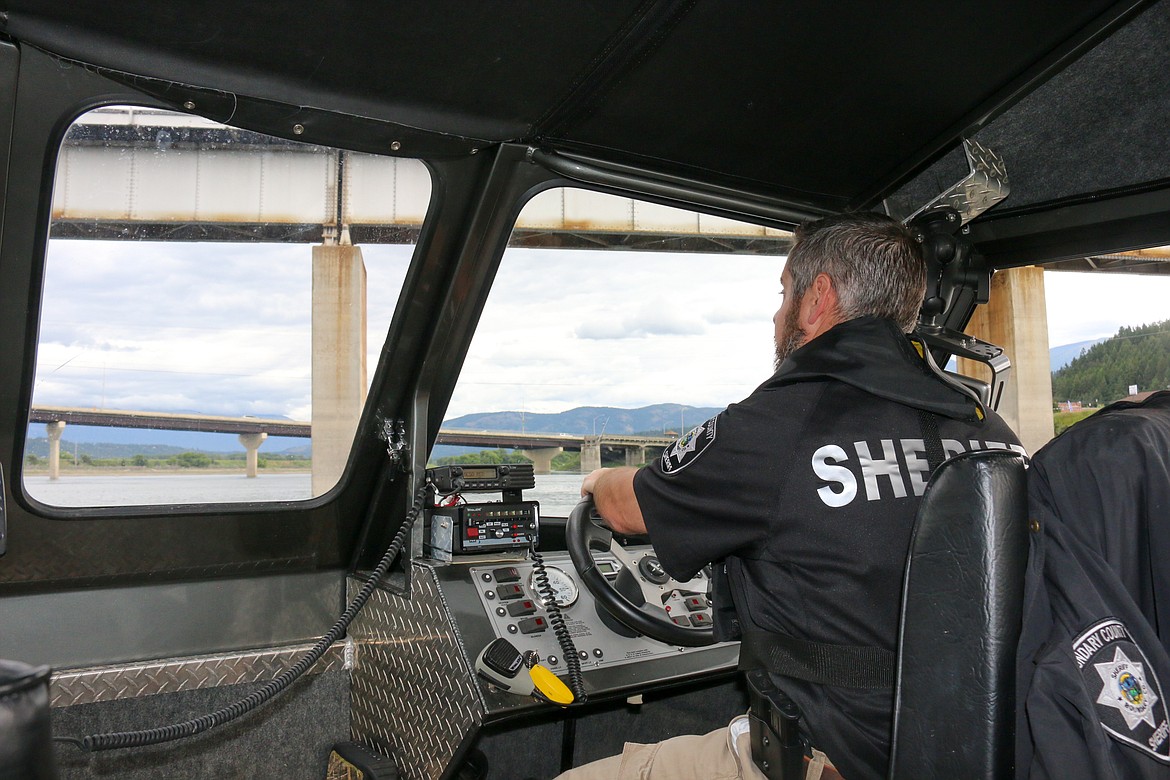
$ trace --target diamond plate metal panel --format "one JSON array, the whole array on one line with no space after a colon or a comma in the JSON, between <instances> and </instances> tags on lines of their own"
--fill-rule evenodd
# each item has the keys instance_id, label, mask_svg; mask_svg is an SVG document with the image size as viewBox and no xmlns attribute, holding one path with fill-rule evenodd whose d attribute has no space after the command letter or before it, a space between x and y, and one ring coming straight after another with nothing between
<instances>
[{"instance_id":1,"label":"diamond plate metal panel","mask_svg":"<svg viewBox=\"0 0 1170 780\"><path fill-rule=\"evenodd\" d=\"M904 221L909 222L919 214L942 204L957 210L964 225L1006 198L1010 191L1006 167L1000 156L973 139L964 139L964 148L970 170L968 176L913 213Z\"/></svg>"},{"instance_id":2,"label":"diamond plate metal panel","mask_svg":"<svg viewBox=\"0 0 1170 780\"><path fill-rule=\"evenodd\" d=\"M351 674L352 729L354 739L396 758L404 779L439 778L466 735L481 724L486 709L432 568L414 564L409 599L380 589L375 592L349 631L356 643L354 668Z\"/></svg>"},{"instance_id":3,"label":"diamond plate metal panel","mask_svg":"<svg viewBox=\"0 0 1170 780\"><path fill-rule=\"evenodd\" d=\"M313 646L305 644L285 648L153 661L60 672L53 675L50 682L51 707L62 707L227 685L267 681L291 666ZM348 639L333 645L307 673L314 674L349 667L346 662Z\"/></svg>"}]
</instances>

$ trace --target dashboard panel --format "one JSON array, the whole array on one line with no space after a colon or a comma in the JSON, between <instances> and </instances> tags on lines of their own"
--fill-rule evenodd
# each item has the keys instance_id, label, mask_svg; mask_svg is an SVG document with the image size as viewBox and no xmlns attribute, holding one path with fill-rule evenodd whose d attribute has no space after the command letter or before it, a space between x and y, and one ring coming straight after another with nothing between
<instances>
[{"instance_id":1,"label":"dashboard panel","mask_svg":"<svg viewBox=\"0 0 1170 780\"><path fill-rule=\"evenodd\" d=\"M590 592L582 586L567 553L547 553L542 557L567 630L579 658L585 690L591 701L632 696L643 692L707 677L734 673L738 659L738 643L722 643L696 649L667 644L629 631L603 613ZM564 680L567 673L565 653L558 642L548 607L539 591L534 562L525 556L515 554L494 556L460 556L450 563L415 562L431 568L441 587L471 670L479 652L497 637L507 638L521 653L533 651L547 667ZM676 622L697 620L700 626L711 619L705 573L686 583L648 581L641 571L638 576L644 591L654 594ZM549 707L528 696L509 695L482 678L476 678L485 706L485 722L517 715L537 707ZM628 548L634 560L654 576L651 547ZM608 553L597 554L598 565L612 577L618 576L619 562Z\"/></svg>"},{"instance_id":2,"label":"dashboard panel","mask_svg":"<svg viewBox=\"0 0 1170 780\"><path fill-rule=\"evenodd\" d=\"M689 652L695 648L679 648L634 633L603 613L589 591L580 585L568 555L548 555L545 562L545 568L567 631L576 646L582 669L605 668ZM564 651L557 641L547 599L541 597L535 564L528 559L508 566L471 566L470 575L479 586L477 594L496 636L508 639L522 652L534 650L550 669L558 673L565 670ZM687 583L653 582L653 566L657 561L649 547L635 553L639 568L647 568L651 573L637 575L645 588L654 591L666 612L677 624L703 626L711 624L711 608L706 594L707 580L703 573ZM597 554L598 567L611 582L620 572L619 562L610 554Z\"/></svg>"}]
</instances>

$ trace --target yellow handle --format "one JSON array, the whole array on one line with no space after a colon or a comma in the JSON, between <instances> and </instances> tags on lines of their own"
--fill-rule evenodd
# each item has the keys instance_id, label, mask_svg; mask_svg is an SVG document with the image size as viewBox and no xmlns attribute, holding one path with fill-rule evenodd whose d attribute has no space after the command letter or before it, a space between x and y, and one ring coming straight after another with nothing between
<instances>
[{"instance_id":1,"label":"yellow handle","mask_svg":"<svg viewBox=\"0 0 1170 780\"><path fill-rule=\"evenodd\" d=\"M574 701L574 696L571 690L547 668L537 663L529 669L535 688L536 693L550 701L561 706L567 706Z\"/></svg>"}]
</instances>

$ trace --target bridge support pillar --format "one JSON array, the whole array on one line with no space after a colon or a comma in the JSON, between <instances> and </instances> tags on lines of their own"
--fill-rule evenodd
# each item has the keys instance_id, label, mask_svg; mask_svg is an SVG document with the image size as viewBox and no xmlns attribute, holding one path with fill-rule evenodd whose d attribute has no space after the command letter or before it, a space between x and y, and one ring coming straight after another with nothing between
<instances>
[{"instance_id":1,"label":"bridge support pillar","mask_svg":"<svg viewBox=\"0 0 1170 780\"><path fill-rule=\"evenodd\" d=\"M977 308L966 332L1004 348L1012 364L1011 374L998 412L1016 433L1029 453L1033 453L1054 437L1052 394L1043 268L1033 266L999 271L992 277L990 303ZM961 373L988 378L988 373L981 364L961 360L958 365Z\"/></svg>"},{"instance_id":2,"label":"bridge support pillar","mask_svg":"<svg viewBox=\"0 0 1170 780\"><path fill-rule=\"evenodd\" d=\"M564 450L560 447L551 447L549 448L530 449L520 450L521 454L532 461L534 474L550 474L552 470L552 459Z\"/></svg>"},{"instance_id":3,"label":"bridge support pillar","mask_svg":"<svg viewBox=\"0 0 1170 780\"><path fill-rule=\"evenodd\" d=\"M584 436L581 450L581 470L583 474L587 474L601 467L601 449L599 436Z\"/></svg>"},{"instance_id":4,"label":"bridge support pillar","mask_svg":"<svg viewBox=\"0 0 1170 780\"><path fill-rule=\"evenodd\" d=\"M51 422L46 424L46 429L49 447L48 458L49 476L50 480L58 480L60 477L60 442L63 431L66 425L64 421Z\"/></svg>"},{"instance_id":5,"label":"bridge support pillar","mask_svg":"<svg viewBox=\"0 0 1170 780\"><path fill-rule=\"evenodd\" d=\"M312 430L312 495L324 494L337 483L345 467L363 407L367 390L366 353L366 273L360 247L347 245L325 245L312 247Z\"/></svg>"},{"instance_id":6,"label":"bridge support pillar","mask_svg":"<svg viewBox=\"0 0 1170 780\"><path fill-rule=\"evenodd\" d=\"M625 466L638 466L646 462L647 458L647 448L644 446L631 446L626 448L624 452L625 456Z\"/></svg>"},{"instance_id":7,"label":"bridge support pillar","mask_svg":"<svg viewBox=\"0 0 1170 780\"><path fill-rule=\"evenodd\" d=\"M246 448L246 478L256 478L258 475L258 450L263 441L267 438L267 433L263 432L257 433L246 433L237 435L242 446Z\"/></svg>"}]
</instances>

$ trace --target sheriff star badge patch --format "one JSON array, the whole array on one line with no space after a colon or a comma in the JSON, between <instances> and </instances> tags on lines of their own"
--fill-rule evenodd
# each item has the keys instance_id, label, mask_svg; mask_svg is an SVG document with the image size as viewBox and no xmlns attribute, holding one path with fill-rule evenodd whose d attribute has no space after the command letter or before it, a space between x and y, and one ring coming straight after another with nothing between
<instances>
[{"instance_id":1,"label":"sheriff star badge patch","mask_svg":"<svg viewBox=\"0 0 1170 780\"><path fill-rule=\"evenodd\" d=\"M1139 749L1165 763L1170 763L1170 725L1167 718L1167 709L1161 686L1148 660L1123 623L1110 617L1090 627L1073 641L1073 653L1087 690L1094 696L1096 711L1102 727L1115 739Z\"/></svg>"},{"instance_id":2,"label":"sheriff star badge patch","mask_svg":"<svg viewBox=\"0 0 1170 780\"><path fill-rule=\"evenodd\" d=\"M690 431L664 450L661 457L661 466L664 473L669 475L682 470L698 459L701 454L714 442L716 433L716 418L711 418Z\"/></svg>"}]
</instances>

